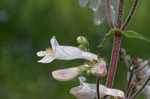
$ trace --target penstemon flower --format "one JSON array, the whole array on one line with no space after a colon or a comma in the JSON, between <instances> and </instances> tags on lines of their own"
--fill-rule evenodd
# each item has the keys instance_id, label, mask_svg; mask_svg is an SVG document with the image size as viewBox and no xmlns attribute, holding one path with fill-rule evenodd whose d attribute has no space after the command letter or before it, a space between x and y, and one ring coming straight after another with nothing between
<instances>
[{"instance_id":1,"label":"penstemon flower","mask_svg":"<svg viewBox=\"0 0 150 99\"><path fill-rule=\"evenodd\" d=\"M87 80L83 77L79 77L80 82L80 86L75 87L70 90L70 93L75 96L79 99L94 99L96 96L96 84L90 84L84 81ZM108 88L102 85L100 85L100 89L99 87L101 97L105 97L103 96L108 95L110 96L124 98L125 96L124 97L124 92L120 90Z\"/></svg>"},{"instance_id":2,"label":"penstemon flower","mask_svg":"<svg viewBox=\"0 0 150 99\"><path fill-rule=\"evenodd\" d=\"M90 61L97 60L98 58L98 56L90 52L86 52L79 49L79 48L71 46L67 46L59 45L59 44L54 36L53 36L51 40L50 41L52 48L51 50L50 48L45 51L41 51L37 52L37 56L42 57L43 57L42 59L37 62L44 63L49 63L53 61L54 59L65 60L81 59L85 59Z\"/></svg>"}]
</instances>

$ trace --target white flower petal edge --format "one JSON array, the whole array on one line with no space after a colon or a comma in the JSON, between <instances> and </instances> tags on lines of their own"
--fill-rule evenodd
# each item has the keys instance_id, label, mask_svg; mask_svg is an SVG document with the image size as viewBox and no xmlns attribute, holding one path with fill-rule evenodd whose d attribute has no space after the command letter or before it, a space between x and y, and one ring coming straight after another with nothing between
<instances>
[{"instance_id":1,"label":"white flower petal edge","mask_svg":"<svg viewBox=\"0 0 150 99\"><path fill-rule=\"evenodd\" d=\"M52 72L52 74L53 78L54 78L59 81L67 81L71 80L80 74L78 67L71 67L73 68L62 69L56 70Z\"/></svg>"},{"instance_id":2,"label":"white flower petal edge","mask_svg":"<svg viewBox=\"0 0 150 99\"><path fill-rule=\"evenodd\" d=\"M44 57L40 60L37 62L42 63L48 63L52 62L55 58L50 56L46 56Z\"/></svg>"},{"instance_id":3,"label":"white flower petal edge","mask_svg":"<svg viewBox=\"0 0 150 99\"><path fill-rule=\"evenodd\" d=\"M94 99L96 96L96 84L91 84L84 82L86 80L82 78L84 77L81 78L83 79L79 78L80 82L80 86L75 87L70 90L70 93L77 97L79 99ZM108 88L102 85L100 85L100 93L101 97L106 96L104 95L108 95L116 97L125 98L124 93L123 91L115 89Z\"/></svg>"},{"instance_id":4,"label":"white flower petal edge","mask_svg":"<svg viewBox=\"0 0 150 99\"><path fill-rule=\"evenodd\" d=\"M56 36L53 36L50 41L53 51L55 52L57 46L59 46L59 44L55 37Z\"/></svg>"},{"instance_id":5,"label":"white flower petal edge","mask_svg":"<svg viewBox=\"0 0 150 99\"><path fill-rule=\"evenodd\" d=\"M56 39L54 35L50 41L52 47L52 51L51 49L47 49L46 51L41 51L37 52L37 56L41 57L44 56L44 58L37 62L44 63L49 63L53 61L54 59L65 60L81 59L85 59L90 61L97 60L98 58L98 56L90 52L85 52L76 47L70 46L63 46L59 45L59 44Z\"/></svg>"},{"instance_id":6,"label":"white flower petal edge","mask_svg":"<svg viewBox=\"0 0 150 99\"><path fill-rule=\"evenodd\" d=\"M124 92L120 90L108 88L106 88L105 94L108 95L112 96L117 97L125 98Z\"/></svg>"}]
</instances>

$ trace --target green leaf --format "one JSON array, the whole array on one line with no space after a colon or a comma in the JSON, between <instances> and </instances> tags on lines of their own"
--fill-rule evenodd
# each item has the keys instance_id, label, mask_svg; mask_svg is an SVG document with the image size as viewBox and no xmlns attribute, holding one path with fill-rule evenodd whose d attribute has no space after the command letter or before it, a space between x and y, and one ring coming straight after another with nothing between
<instances>
[{"instance_id":1,"label":"green leaf","mask_svg":"<svg viewBox=\"0 0 150 99\"><path fill-rule=\"evenodd\" d=\"M145 37L142 35L134 31L122 31L122 35L126 36L128 38L134 38L144 40L150 42L150 40Z\"/></svg>"}]
</instances>

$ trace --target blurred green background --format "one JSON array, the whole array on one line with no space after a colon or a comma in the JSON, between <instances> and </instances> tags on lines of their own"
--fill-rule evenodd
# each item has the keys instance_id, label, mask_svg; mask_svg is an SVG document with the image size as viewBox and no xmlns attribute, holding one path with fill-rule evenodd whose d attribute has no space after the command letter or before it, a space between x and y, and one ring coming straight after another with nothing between
<instances>
[{"instance_id":1,"label":"blurred green background","mask_svg":"<svg viewBox=\"0 0 150 99\"><path fill-rule=\"evenodd\" d=\"M90 9L86 8L81 8L78 3L78 0L0 0L0 95L1 99L76 99L71 95L69 93L69 89L73 87L78 85L77 77L75 80L67 82L59 82L53 79L51 75L51 71L62 68L69 67L77 66L83 63L85 61L81 60L65 61L56 60L49 64L41 64L36 62L41 58L36 57L36 52L44 49L50 46L49 41L52 36L55 35L60 44L77 46L76 39L77 36L82 35L86 36L89 39L91 51L99 54L105 58L109 62L110 55L111 51L112 40L106 43L104 48L102 49L97 48L97 46L102 40L105 34L109 30L109 26L106 20L103 25L97 26L93 24L93 13ZM128 29L132 29L144 35L148 38L150 38L149 28L150 24L150 15L149 11L150 7L150 0L140 0L136 13L128 28ZM135 39L127 39L123 37L121 47L126 48L127 52L133 57L138 56L144 59L150 59L150 44L144 41L139 40ZM119 88L123 90L126 86L126 72L127 70L123 64L124 63L119 62L118 67L116 78L114 84L114 88ZM126 1L125 5L124 16L125 18L131 6L133 0L124 0ZM89 82L95 82L95 78L90 76L89 78ZM145 99L142 95L139 99ZM103 79L103 83L106 81Z\"/></svg>"}]
</instances>

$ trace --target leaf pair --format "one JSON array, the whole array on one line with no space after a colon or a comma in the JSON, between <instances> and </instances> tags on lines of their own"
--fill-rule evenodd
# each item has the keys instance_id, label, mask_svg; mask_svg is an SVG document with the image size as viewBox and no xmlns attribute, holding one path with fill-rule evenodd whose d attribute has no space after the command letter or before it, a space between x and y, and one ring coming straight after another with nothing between
<instances>
[{"instance_id":1,"label":"leaf pair","mask_svg":"<svg viewBox=\"0 0 150 99\"><path fill-rule=\"evenodd\" d=\"M134 31L128 31L114 30L110 30L106 35L104 38L104 39L98 47L100 48L103 47L106 41L111 39L113 36L113 35L118 34L122 35L128 38L134 38L144 40L148 42L150 42L150 40L145 37L141 34L138 33Z\"/></svg>"}]
</instances>

